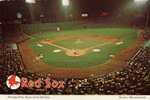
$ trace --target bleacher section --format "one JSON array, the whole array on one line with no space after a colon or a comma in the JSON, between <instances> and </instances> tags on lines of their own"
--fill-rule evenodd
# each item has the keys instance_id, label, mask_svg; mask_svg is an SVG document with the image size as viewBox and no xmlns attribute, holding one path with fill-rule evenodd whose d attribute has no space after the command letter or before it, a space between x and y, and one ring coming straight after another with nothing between
<instances>
[{"instance_id":1,"label":"bleacher section","mask_svg":"<svg viewBox=\"0 0 150 100\"><path fill-rule=\"evenodd\" d=\"M3 88L3 93L8 93L13 94L11 93L24 94L142 94L147 95L145 94L150 94L150 47L145 47L147 48L141 48L129 62L125 65L126 67L120 71L113 72L105 75L99 76L92 76L88 78L84 78L80 79L76 78L77 79L71 78L66 78L62 79L65 83L65 88L63 89L44 89L44 84L43 82L42 84L42 88L39 92L39 90L33 88L31 89L23 88L25 89L20 88L20 89L15 91L11 91L6 87ZM39 79L42 80L46 79L49 75L48 75L44 73L33 73L25 71L24 66L23 67L21 56L18 50L14 50L5 44L5 45L1 51L3 51L3 57L2 57L4 61L4 69L0 71L3 71L4 81L11 74L15 74L19 76L20 77L26 77L31 80ZM5 84L5 81L2 82ZM59 80L61 79L56 79Z\"/></svg>"}]
</instances>

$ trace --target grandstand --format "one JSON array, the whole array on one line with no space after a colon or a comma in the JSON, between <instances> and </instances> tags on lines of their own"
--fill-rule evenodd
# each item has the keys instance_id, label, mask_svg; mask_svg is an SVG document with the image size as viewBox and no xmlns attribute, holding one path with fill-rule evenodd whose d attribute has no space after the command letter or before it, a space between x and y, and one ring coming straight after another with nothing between
<instances>
[{"instance_id":1,"label":"grandstand","mask_svg":"<svg viewBox=\"0 0 150 100\"><path fill-rule=\"evenodd\" d=\"M120 71L113 72L105 75L95 76L91 76L87 78L67 78L61 79L61 78L58 80L64 80L65 82L65 89L63 90L59 89L49 90L43 89L39 90L29 89L20 89L16 91L9 91L8 87L3 88L3 93L28 94L76 94L135 94L133 95L145 94L149 95L150 85L150 79L149 81L150 75L149 71L150 69L149 67L150 63L150 48L148 47L141 47L138 51L133 57L132 59L127 62L126 63L125 68ZM5 44L4 49L3 56L5 63L6 67L3 67L3 75L2 73L4 80L8 75L13 74L15 74L23 77L27 77L31 80L35 80L36 78L45 79L49 76L48 74L40 73L33 73L24 71L24 70L21 58L19 54L18 50L14 50ZM13 66L15 67L10 67ZM5 85L5 80L4 83Z\"/></svg>"}]
</instances>

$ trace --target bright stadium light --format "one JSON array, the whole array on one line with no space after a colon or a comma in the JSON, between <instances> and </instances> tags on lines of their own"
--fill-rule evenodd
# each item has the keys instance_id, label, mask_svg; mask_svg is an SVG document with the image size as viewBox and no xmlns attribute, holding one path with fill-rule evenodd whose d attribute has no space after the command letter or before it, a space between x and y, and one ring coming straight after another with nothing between
<instances>
[{"instance_id":1,"label":"bright stadium light","mask_svg":"<svg viewBox=\"0 0 150 100\"><path fill-rule=\"evenodd\" d=\"M149 6L147 5L149 4L145 4L150 0L135 0L133 1L137 4L138 8L140 6L144 6L145 8L146 5ZM150 16L149 11L147 11L145 17L146 18L145 25L145 29L148 27L149 19ZM146 8L148 9L147 6Z\"/></svg>"},{"instance_id":2,"label":"bright stadium light","mask_svg":"<svg viewBox=\"0 0 150 100\"><path fill-rule=\"evenodd\" d=\"M81 17L88 17L88 13L83 13L82 12Z\"/></svg>"},{"instance_id":3,"label":"bright stadium light","mask_svg":"<svg viewBox=\"0 0 150 100\"><path fill-rule=\"evenodd\" d=\"M144 4L149 0L134 0L135 3Z\"/></svg>"},{"instance_id":4,"label":"bright stadium light","mask_svg":"<svg viewBox=\"0 0 150 100\"><path fill-rule=\"evenodd\" d=\"M70 2L69 4L69 0L62 0L62 5L65 6L69 6Z\"/></svg>"},{"instance_id":5,"label":"bright stadium light","mask_svg":"<svg viewBox=\"0 0 150 100\"><path fill-rule=\"evenodd\" d=\"M34 0L25 0L26 3L32 3L30 4L35 3L37 2Z\"/></svg>"},{"instance_id":6,"label":"bright stadium light","mask_svg":"<svg viewBox=\"0 0 150 100\"><path fill-rule=\"evenodd\" d=\"M19 12L16 14L18 19L21 19L22 18L22 14Z\"/></svg>"}]
</instances>

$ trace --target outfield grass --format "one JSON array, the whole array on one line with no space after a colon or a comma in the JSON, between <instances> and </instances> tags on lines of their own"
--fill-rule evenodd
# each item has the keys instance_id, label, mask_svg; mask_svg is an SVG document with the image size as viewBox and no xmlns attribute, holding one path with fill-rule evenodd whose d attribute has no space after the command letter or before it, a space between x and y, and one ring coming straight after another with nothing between
<instances>
[{"instance_id":1,"label":"outfield grass","mask_svg":"<svg viewBox=\"0 0 150 100\"><path fill-rule=\"evenodd\" d=\"M70 67L75 68L83 68L91 67L97 65L106 63L107 61L111 59L109 56L118 54L122 50L130 46L137 38L137 32L135 29L125 28L90 28L92 29L87 28L89 29L85 29L67 30L63 30L59 32L45 32L37 34L32 35L33 38L28 41L28 43L33 50L34 50L37 55L37 56L41 54L44 56L43 61L48 64L55 67L59 67L70 68ZM79 35L86 36L94 36L92 35L101 36L112 36L118 38L125 43L123 44L118 46L113 43L108 44L102 47L97 47L97 49L101 49L101 52L96 53L91 50L86 54L82 56L78 57L71 57L66 55L63 51L59 53L55 53L52 51L58 49L58 48L47 45L43 45L43 47L38 47L37 44L40 43L41 40L50 39L52 40L57 37L62 36L66 36L64 37L71 36L81 36ZM56 43L54 43L70 49L80 49L88 47L99 44L103 44L104 43L103 41L93 40L80 40L79 44L78 42L77 44L78 40L74 39L66 39L64 40L56 41Z\"/></svg>"}]
</instances>

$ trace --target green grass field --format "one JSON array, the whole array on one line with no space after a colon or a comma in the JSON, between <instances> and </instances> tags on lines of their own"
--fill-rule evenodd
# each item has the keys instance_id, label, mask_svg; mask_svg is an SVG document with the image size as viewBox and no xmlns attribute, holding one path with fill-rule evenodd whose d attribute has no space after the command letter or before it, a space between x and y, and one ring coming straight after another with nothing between
<instances>
[{"instance_id":1,"label":"green grass field","mask_svg":"<svg viewBox=\"0 0 150 100\"><path fill-rule=\"evenodd\" d=\"M84 29L66 30L62 30L58 32L45 32L37 34L32 35L32 37L28 42L29 45L37 55L37 56L42 55L43 55L42 61L51 66L61 68L85 68L94 66L106 63L108 60L113 59L109 56L112 55L116 55L120 53L121 51L130 46L131 46L132 42L133 44L137 38L137 33L136 29L124 28L87 28L89 29ZM40 47L36 45L41 43L40 42L40 41L48 39L50 40L54 40L55 38L62 37L69 37L65 39L58 40L54 42L55 44L69 49L82 49L89 48L96 45L103 44L106 42L100 39L88 38L90 39L82 39L85 37L98 37L102 38L103 36L107 36L119 39L120 42L123 42L123 44L119 45L117 45L113 42L109 41L109 39L108 38L107 44L101 47L102 46L96 46L96 47L89 50L83 55L78 57L74 57L66 55L64 51L59 48L52 46L44 44L41 44L44 46ZM59 50L58 49L62 51L54 54L54 50ZM93 52L93 49L98 49L101 51L97 52ZM75 37L73 38L69 38L70 37ZM82 38L79 37L81 36Z\"/></svg>"}]
</instances>

